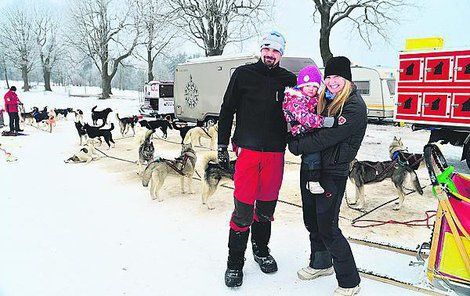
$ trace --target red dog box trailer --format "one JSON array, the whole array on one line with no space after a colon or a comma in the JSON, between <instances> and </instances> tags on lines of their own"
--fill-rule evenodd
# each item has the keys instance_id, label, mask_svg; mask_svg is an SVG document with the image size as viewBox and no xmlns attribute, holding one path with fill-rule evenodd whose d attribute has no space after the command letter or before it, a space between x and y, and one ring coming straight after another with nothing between
<instances>
[{"instance_id":1,"label":"red dog box trailer","mask_svg":"<svg viewBox=\"0 0 470 296\"><path fill-rule=\"evenodd\" d=\"M463 146L462 160L466 160L470 169L470 49L464 50L439 50L403 52L399 53L399 65L395 103L394 121L414 124L412 129L427 129L431 130L430 142L442 141L457 146Z\"/></svg>"}]
</instances>

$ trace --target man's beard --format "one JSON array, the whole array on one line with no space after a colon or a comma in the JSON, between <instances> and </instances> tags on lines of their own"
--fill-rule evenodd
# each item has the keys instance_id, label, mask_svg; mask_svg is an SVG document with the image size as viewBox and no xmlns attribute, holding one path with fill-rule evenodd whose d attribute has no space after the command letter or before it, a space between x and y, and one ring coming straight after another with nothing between
<instances>
[{"instance_id":1,"label":"man's beard","mask_svg":"<svg viewBox=\"0 0 470 296\"><path fill-rule=\"evenodd\" d=\"M276 60L271 58L264 57L263 59L263 63L269 68L275 68L273 67L277 66Z\"/></svg>"}]
</instances>

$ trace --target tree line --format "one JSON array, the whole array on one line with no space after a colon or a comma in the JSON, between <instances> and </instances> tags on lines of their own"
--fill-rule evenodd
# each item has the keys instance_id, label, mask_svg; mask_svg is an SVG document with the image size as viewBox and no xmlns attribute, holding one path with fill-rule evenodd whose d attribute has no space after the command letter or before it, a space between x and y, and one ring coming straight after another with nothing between
<instances>
[{"instance_id":1,"label":"tree line","mask_svg":"<svg viewBox=\"0 0 470 296\"><path fill-rule=\"evenodd\" d=\"M30 91L30 75L41 73L45 91L51 91L51 81L61 84L79 84L100 86L102 91L101 98L109 98L112 93L112 87L137 88L145 81L154 80L156 76L171 79L174 67L191 56L184 54L174 54L175 50L186 42L190 42L201 48L205 56L221 55L228 44L247 40L258 34L260 25L266 22L270 22L276 0L82 0L68 2L65 8L55 9L42 5L5 7L0 18L0 70L8 84L9 75L21 75L24 91ZM330 37L333 27L340 22L349 21L367 44L371 47L370 32L375 31L385 38L387 23L396 21L392 12L408 4L403 0L312 0L314 13L313 20L319 24L320 37L318 43L323 62L331 58Z\"/></svg>"}]
</instances>

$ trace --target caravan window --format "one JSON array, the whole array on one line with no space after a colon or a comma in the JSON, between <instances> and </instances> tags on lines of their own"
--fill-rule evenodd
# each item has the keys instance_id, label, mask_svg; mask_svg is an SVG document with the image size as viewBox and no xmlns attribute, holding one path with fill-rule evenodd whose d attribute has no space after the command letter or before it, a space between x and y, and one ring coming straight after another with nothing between
<instances>
[{"instance_id":1,"label":"caravan window","mask_svg":"<svg viewBox=\"0 0 470 296\"><path fill-rule=\"evenodd\" d=\"M387 82L388 87L390 94L391 95L395 95L396 88L395 90L396 84L396 80L394 79L389 79L391 80L386 80Z\"/></svg>"},{"instance_id":2,"label":"caravan window","mask_svg":"<svg viewBox=\"0 0 470 296\"><path fill-rule=\"evenodd\" d=\"M174 86L170 84L160 84L159 86L159 90L160 98L171 98L175 95L173 95Z\"/></svg>"},{"instance_id":3,"label":"caravan window","mask_svg":"<svg viewBox=\"0 0 470 296\"><path fill-rule=\"evenodd\" d=\"M369 95L370 93L370 81L354 81L355 86L356 85L358 93L362 95Z\"/></svg>"}]
</instances>

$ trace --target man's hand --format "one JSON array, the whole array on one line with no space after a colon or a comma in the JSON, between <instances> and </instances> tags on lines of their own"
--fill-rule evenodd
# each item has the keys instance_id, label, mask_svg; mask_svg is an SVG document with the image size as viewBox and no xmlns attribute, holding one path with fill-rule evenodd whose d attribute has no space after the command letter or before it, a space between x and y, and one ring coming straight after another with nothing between
<instances>
[{"instance_id":1,"label":"man's hand","mask_svg":"<svg viewBox=\"0 0 470 296\"><path fill-rule=\"evenodd\" d=\"M218 151L217 155L219 164L220 165L227 168L229 167L229 163L230 159L229 154L227 148L227 146L223 145L224 146L220 145L218 147Z\"/></svg>"}]
</instances>

